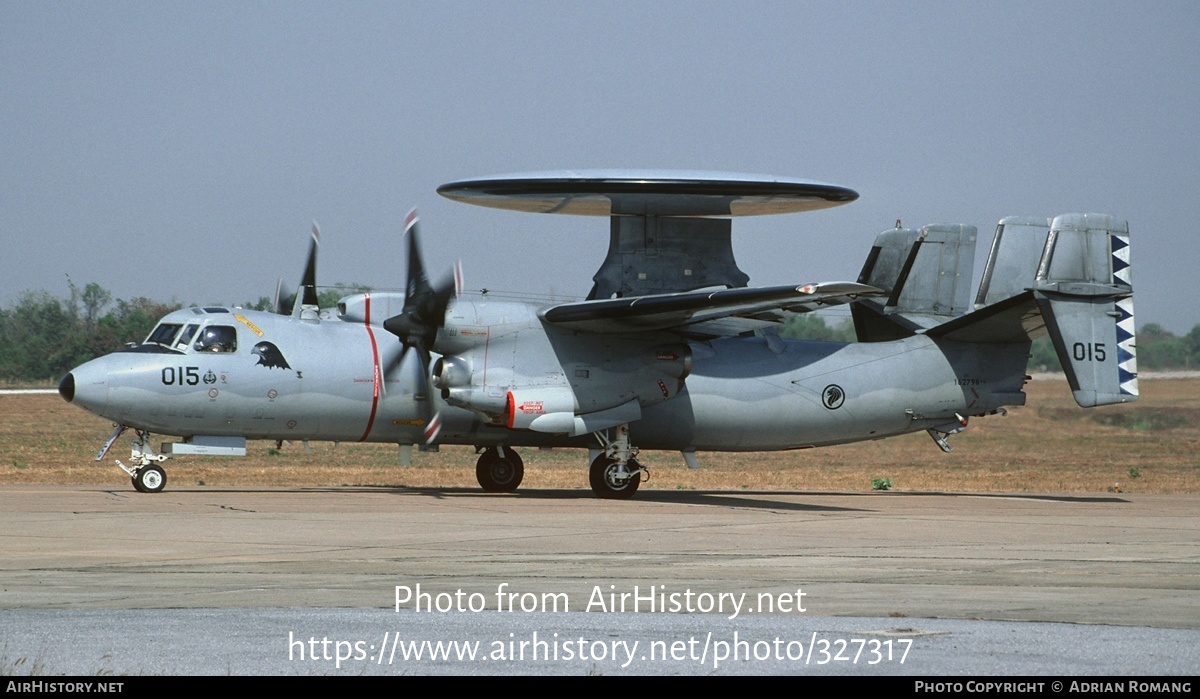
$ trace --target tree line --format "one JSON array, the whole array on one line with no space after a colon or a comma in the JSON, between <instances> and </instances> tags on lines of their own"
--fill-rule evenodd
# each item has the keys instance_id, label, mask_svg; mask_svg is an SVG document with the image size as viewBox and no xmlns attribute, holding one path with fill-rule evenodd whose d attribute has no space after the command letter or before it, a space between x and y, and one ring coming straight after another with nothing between
<instances>
[{"instance_id":1,"label":"tree line","mask_svg":"<svg viewBox=\"0 0 1200 699\"><path fill-rule=\"evenodd\" d=\"M119 299L114 302L110 293L95 283L88 284L81 290L71 282L69 298L62 299L43 291L25 291L12 308L0 308L0 383L35 383L56 380L84 361L117 350L129 342L138 342L145 338L161 316L182 306L177 303L163 303L142 297L129 300Z\"/></svg>"},{"instance_id":2,"label":"tree line","mask_svg":"<svg viewBox=\"0 0 1200 699\"><path fill-rule=\"evenodd\" d=\"M116 299L98 284L91 282L81 289L69 282L70 295L62 299L44 291L24 292L13 307L0 308L0 384L23 384L53 382L83 362L143 340L162 316L184 306L174 301L166 303L145 298ZM1184 336L1176 336L1153 322L1142 327L1137 336L1139 369L1145 370L1200 369L1200 324ZM786 338L847 342L855 341L852 323L848 320L830 326L822 316L808 314L792 317L779 332ZM1030 369L1049 371L1062 370L1048 337L1034 342ZM340 284L320 291L321 307L331 307L345 294L370 290L361 284ZM257 301L242 303L239 307L257 310L271 310L274 306L272 299L261 296Z\"/></svg>"},{"instance_id":3,"label":"tree line","mask_svg":"<svg viewBox=\"0 0 1200 699\"><path fill-rule=\"evenodd\" d=\"M131 299L113 299L112 294L96 283L89 283L81 289L68 280L70 294L63 299L44 291L26 291L11 308L0 308L0 384L33 384L57 381L74 367L93 358L118 350L130 343L138 343L145 339L161 317L185 306L175 301L165 303L142 297ZM319 293L321 307L331 307L345 294L369 290L361 285L340 284ZM274 303L271 298L261 297L256 301L242 303L238 307L256 310L272 310Z\"/></svg>"}]
</instances>

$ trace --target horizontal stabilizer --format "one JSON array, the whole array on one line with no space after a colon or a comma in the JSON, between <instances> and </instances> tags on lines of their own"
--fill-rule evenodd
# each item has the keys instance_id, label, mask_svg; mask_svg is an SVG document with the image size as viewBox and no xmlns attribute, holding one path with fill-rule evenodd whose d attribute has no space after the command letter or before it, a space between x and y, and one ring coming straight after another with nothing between
<instances>
[{"instance_id":1,"label":"horizontal stabilizer","mask_svg":"<svg viewBox=\"0 0 1200 699\"><path fill-rule=\"evenodd\" d=\"M1045 335L1045 322L1032 292L1026 292L952 320L926 331L926 336L960 342L974 343L1003 344L1031 341Z\"/></svg>"}]
</instances>

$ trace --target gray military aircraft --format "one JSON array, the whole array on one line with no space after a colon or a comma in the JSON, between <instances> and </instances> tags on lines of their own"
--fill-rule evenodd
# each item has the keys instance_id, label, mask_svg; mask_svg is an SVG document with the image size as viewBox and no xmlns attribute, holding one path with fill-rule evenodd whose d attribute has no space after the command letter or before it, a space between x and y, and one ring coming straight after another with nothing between
<instances>
[{"instance_id":1,"label":"gray military aircraft","mask_svg":"<svg viewBox=\"0 0 1200 699\"><path fill-rule=\"evenodd\" d=\"M524 469L516 447L586 447L592 489L600 498L629 498L648 473L637 458L640 449L678 450L691 468L699 465L695 453L800 449L926 431L941 449L970 419L1024 404L1030 342L1049 333L1078 404L1085 407L1136 400L1137 390L1128 225L1105 214L1071 214L1048 218L1008 217L999 222L973 306L970 297L976 230L968 225L930 225L915 231L898 227L879 234L856 281L752 288L732 257L732 218L814 210L852 202L859 195L844 187L786 178L690 172L583 171L506 176L449 183L437 189L443 196L466 203L531 212L608 216L610 247L585 301L543 304L460 295L461 274L431 284L419 252L415 214L407 221L408 271L405 292L351 294L331 309L317 308L315 233L299 296L289 315L216 306L191 308L167 314L142 344L87 362L64 377L58 390L66 400L117 423L97 462L128 427L135 431L130 466L117 461L140 492L159 492L166 484L162 461L181 454L245 455L246 439L396 442L407 464L414 445L464 444L477 448L477 480L487 492L512 492L520 485ZM784 340L775 330L787 316L849 303L858 343ZM152 450L151 432L182 438Z\"/></svg>"}]
</instances>

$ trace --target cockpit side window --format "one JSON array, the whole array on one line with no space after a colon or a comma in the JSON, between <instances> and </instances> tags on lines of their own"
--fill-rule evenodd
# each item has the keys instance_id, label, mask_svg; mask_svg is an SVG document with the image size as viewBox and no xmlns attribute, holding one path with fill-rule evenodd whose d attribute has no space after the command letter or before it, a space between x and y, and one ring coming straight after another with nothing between
<instances>
[{"instance_id":1,"label":"cockpit side window","mask_svg":"<svg viewBox=\"0 0 1200 699\"><path fill-rule=\"evenodd\" d=\"M195 350L201 352L214 352L225 353L237 351L236 328L231 326L215 325L209 325L202 329L194 345Z\"/></svg>"},{"instance_id":2,"label":"cockpit side window","mask_svg":"<svg viewBox=\"0 0 1200 699\"><path fill-rule=\"evenodd\" d=\"M181 324L160 323L151 333L146 339L143 344L157 344L166 347L170 347L173 340L181 328Z\"/></svg>"},{"instance_id":3,"label":"cockpit side window","mask_svg":"<svg viewBox=\"0 0 1200 699\"><path fill-rule=\"evenodd\" d=\"M175 341L174 348L180 350L186 350L193 338L199 326L196 324L188 324Z\"/></svg>"}]
</instances>

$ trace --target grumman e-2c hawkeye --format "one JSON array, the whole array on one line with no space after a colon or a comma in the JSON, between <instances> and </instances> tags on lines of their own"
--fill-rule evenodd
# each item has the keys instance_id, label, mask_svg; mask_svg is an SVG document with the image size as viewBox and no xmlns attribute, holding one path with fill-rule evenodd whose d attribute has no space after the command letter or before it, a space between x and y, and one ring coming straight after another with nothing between
<instances>
[{"instance_id":1,"label":"grumman e-2c hawkeye","mask_svg":"<svg viewBox=\"0 0 1200 699\"><path fill-rule=\"evenodd\" d=\"M1071 214L1047 218L1009 217L1000 221L973 305L969 301L976 231L968 225L935 225L880 233L856 281L752 288L733 258L730 229L733 217L815 210L854 201L858 194L843 187L785 178L686 172L565 172L488 178L443 185L438 193L461 202L522 211L609 217L610 247L585 301L546 304L458 296L459 274L431 285L419 254L414 216L409 220L406 293L359 293L342 298L335 309L318 309L315 290L315 236L298 301L289 315L222 307L191 308L167 314L142 344L87 362L61 380L62 397L118 425L97 461L127 427L136 431L130 466L122 465L139 491L158 492L166 484L162 461L179 454L245 454L246 439L396 442L406 463L414 445L462 444L476 447L478 483L487 491L511 492L521 483L524 468L516 447L586 447L591 488L601 498L629 498L648 474L637 458L640 449L676 450L695 468L697 453L799 449L927 431L940 448L974 416L991 415L1023 402L1031 340L1049 332L1079 406L1088 407L1137 399L1128 224L1105 215ZM787 316L849 303L859 341L851 344L787 340L772 332ZM183 438L151 449L151 432Z\"/></svg>"}]
</instances>

